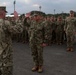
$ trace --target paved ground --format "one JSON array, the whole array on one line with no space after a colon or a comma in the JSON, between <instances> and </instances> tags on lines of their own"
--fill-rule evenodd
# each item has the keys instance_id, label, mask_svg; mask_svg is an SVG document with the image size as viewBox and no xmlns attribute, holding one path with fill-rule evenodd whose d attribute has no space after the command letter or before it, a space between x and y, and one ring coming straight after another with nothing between
<instances>
[{"instance_id":1,"label":"paved ground","mask_svg":"<svg viewBox=\"0 0 76 75\"><path fill-rule=\"evenodd\" d=\"M31 69L33 65L33 63L31 55L31 51L28 45L29 44L23 44L14 42L13 44L14 56L14 73L13 71L14 74L12 75L76 75L76 43L74 46L75 51L73 52L66 52L66 45L60 45L62 46L56 45L49 46L44 48L44 72L40 74L36 72L32 72Z\"/></svg>"}]
</instances>

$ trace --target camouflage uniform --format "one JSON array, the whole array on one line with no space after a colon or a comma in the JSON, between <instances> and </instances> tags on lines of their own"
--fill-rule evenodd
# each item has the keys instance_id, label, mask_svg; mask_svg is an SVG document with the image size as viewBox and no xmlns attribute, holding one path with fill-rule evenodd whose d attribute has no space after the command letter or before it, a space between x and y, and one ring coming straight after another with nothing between
<instances>
[{"instance_id":1,"label":"camouflage uniform","mask_svg":"<svg viewBox=\"0 0 76 75\"><path fill-rule=\"evenodd\" d=\"M17 42L17 34L11 34L12 36L12 40L16 40ZM16 21L13 19L12 18L10 22L12 25L16 25Z\"/></svg>"},{"instance_id":2,"label":"camouflage uniform","mask_svg":"<svg viewBox=\"0 0 76 75\"><path fill-rule=\"evenodd\" d=\"M56 24L56 40L57 44L61 44L63 41L62 40L64 29L64 21L62 19L61 21L57 21Z\"/></svg>"},{"instance_id":3,"label":"camouflage uniform","mask_svg":"<svg viewBox=\"0 0 76 75\"><path fill-rule=\"evenodd\" d=\"M56 21L51 21L52 29L52 43L55 43L56 41Z\"/></svg>"},{"instance_id":4,"label":"camouflage uniform","mask_svg":"<svg viewBox=\"0 0 76 75\"><path fill-rule=\"evenodd\" d=\"M74 38L75 33L76 29L75 31L76 25L76 18L74 17L67 17L66 19L66 23L64 29L66 33L67 41L67 47L69 48L73 48Z\"/></svg>"},{"instance_id":5,"label":"camouflage uniform","mask_svg":"<svg viewBox=\"0 0 76 75\"><path fill-rule=\"evenodd\" d=\"M44 23L45 32L46 32L45 36L47 44L50 45L51 45L52 35L52 22L51 24L50 20L46 20Z\"/></svg>"},{"instance_id":6,"label":"camouflage uniform","mask_svg":"<svg viewBox=\"0 0 76 75\"><path fill-rule=\"evenodd\" d=\"M3 19L0 19L1 20L0 25L2 26L0 27L0 69L2 73L1 75L12 75L13 74L13 51L11 47L12 41L11 41L11 35L12 33L19 33L22 32L22 26L20 25L17 26L15 25L13 26L11 24L8 20L3 20ZM2 25L1 25L2 24Z\"/></svg>"},{"instance_id":7,"label":"camouflage uniform","mask_svg":"<svg viewBox=\"0 0 76 75\"><path fill-rule=\"evenodd\" d=\"M42 44L44 41L43 42L44 38L44 29L43 31L44 26L43 26L42 22L39 22L33 21L29 29L29 40L32 53L34 63L36 63L34 64L38 66L41 65L42 67L43 63L43 49Z\"/></svg>"},{"instance_id":8,"label":"camouflage uniform","mask_svg":"<svg viewBox=\"0 0 76 75\"><path fill-rule=\"evenodd\" d=\"M23 29L24 27L23 32L23 42L26 42L27 43L29 39L28 36L28 30L30 26L30 20L28 18L25 18L23 24ZM27 21L29 20L29 22Z\"/></svg>"},{"instance_id":9,"label":"camouflage uniform","mask_svg":"<svg viewBox=\"0 0 76 75\"><path fill-rule=\"evenodd\" d=\"M17 42L21 42L23 40L22 35L23 37L23 33L24 32L15 34L17 41ZM18 19L16 23L16 25L22 24L21 25L23 26L22 20L20 19Z\"/></svg>"}]
</instances>

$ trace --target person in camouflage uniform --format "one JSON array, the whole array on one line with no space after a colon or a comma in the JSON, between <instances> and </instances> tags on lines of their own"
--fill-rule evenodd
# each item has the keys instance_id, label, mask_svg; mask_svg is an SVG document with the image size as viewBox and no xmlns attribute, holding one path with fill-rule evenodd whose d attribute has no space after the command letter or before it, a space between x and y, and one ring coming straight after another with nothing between
<instances>
[{"instance_id":1,"label":"person in camouflage uniform","mask_svg":"<svg viewBox=\"0 0 76 75\"><path fill-rule=\"evenodd\" d=\"M29 40L28 35L28 30L30 26L30 18L29 17L25 17L24 21L23 22L23 29L24 27L23 31L24 35L23 33L23 41L26 43L28 43Z\"/></svg>"},{"instance_id":2,"label":"person in camouflage uniform","mask_svg":"<svg viewBox=\"0 0 76 75\"><path fill-rule=\"evenodd\" d=\"M32 71L37 71L37 69L39 73L43 71L42 67L43 65L43 46L45 46L44 41L44 26L43 25L45 24L42 24L41 16L39 15L34 15L34 17L32 23L29 28L29 32L28 30L29 34L29 41L32 53L34 64L35 65L32 69Z\"/></svg>"},{"instance_id":3,"label":"person in camouflage uniform","mask_svg":"<svg viewBox=\"0 0 76 75\"><path fill-rule=\"evenodd\" d=\"M0 70L2 74L0 75L13 75L13 51L11 47L12 47L11 33L12 34L14 34L22 32L23 28L21 24L17 25L13 25L7 20L0 19Z\"/></svg>"},{"instance_id":4,"label":"person in camouflage uniform","mask_svg":"<svg viewBox=\"0 0 76 75\"><path fill-rule=\"evenodd\" d=\"M13 16L10 21L12 25L16 25L16 22ZM11 34L12 36L12 40L18 41L17 40L17 34Z\"/></svg>"},{"instance_id":5,"label":"person in camouflage uniform","mask_svg":"<svg viewBox=\"0 0 76 75\"><path fill-rule=\"evenodd\" d=\"M56 26L56 40L57 44L61 45L63 41L62 40L64 29L64 22L61 16L60 15L57 19Z\"/></svg>"},{"instance_id":6,"label":"person in camouflage uniform","mask_svg":"<svg viewBox=\"0 0 76 75\"><path fill-rule=\"evenodd\" d=\"M74 16L74 11L71 10L70 12L70 16L66 18L66 23L64 29L66 33L67 41L67 51L73 51L74 38L75 33L76 29L75 31L76 27L76 18Z\"/></svg>"},{"instance_id":7,"label":"person in camouflage uniform","mask_svg":"<svg viewBox=\"0 0 76 75\"><path fill-rule=\"evenodd\" d=\"M24 32L15 34L16 38L14 38L18 41L16 42L22 42L23 38L23 33ZM19 17L16 22L16 25L22 24L23 27L22 19Z\"/></svg>"},{"instance_id":8,"label":"person in camouflage uniform","mask_svg":"<svg viewBox=\"0 0 76 75\"><path fill-rule=\"evenodd\" d=\"M47 42L46 41L47 45L51 45L52 37L52 24L50 20L50 17L48 15L45 21L44 20L44 24L46 35L45 33L46 37L45 35Z\"/></svg>"},{"instance_id":9,"label":"person in camouflage uniform","mask_svg":"<svg viewBox=\"0 0 76 75\"><path fill-rule=\"evenodd\" d=\"M56 21L54 16L51 16L51 25L52 29L51 27L52 31L52 38L51 43L55 43L56 41Z\"/></svg>"}]
</instances>

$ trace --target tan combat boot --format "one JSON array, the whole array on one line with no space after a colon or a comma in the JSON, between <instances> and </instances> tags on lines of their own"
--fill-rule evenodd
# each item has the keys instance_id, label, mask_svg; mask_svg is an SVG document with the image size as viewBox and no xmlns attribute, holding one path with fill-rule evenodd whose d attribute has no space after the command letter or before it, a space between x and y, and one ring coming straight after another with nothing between
<instances>
[{"instance_id":1,"label":"tan combat boot","mask_svg":"<svg viewBox=\"0 0 76 75\"><path fill-rule=\"evenodd\" d=\"M38 66L34 66L32 69L33 72L38 70Z\"/></svg>"},{"instance_id":2,"label":"tan combat boot","mask_svg":"<svg viewBox=\"0 0 76 75\"><path fill-rule=\"evenodd\" d=\"M62 42L60 40L59 45L62 45Z\"/></svg>"},{"instance_id":3,"label":"tan combat boot","mask_svg":"<svg viewBox=\"0 0 76 75\"><path fill-rule=\"evenodd\" d=\"M70 51L70 48L68 46L67 51Z\"/></svg>"},{"instance_id":4,"label":"tan combat boot","mask_svg":"<svg viewBox=\"0 0 76 75\"><path fill-rule=\"evenodd\" d=\"M72 48L71 46L70 51L73 52L73 47Z\"/></svg>"},{"instance_id":5,"label":"tan combat boot","mask_svg":"<svg viewBox=\"0 0 76 75\"><path fill-rule=\"evenodd\" d=\"M39 66L38 68L38 72L41 73L43 72L43 70L42 66Z\"/></svg>"}]
</instances>

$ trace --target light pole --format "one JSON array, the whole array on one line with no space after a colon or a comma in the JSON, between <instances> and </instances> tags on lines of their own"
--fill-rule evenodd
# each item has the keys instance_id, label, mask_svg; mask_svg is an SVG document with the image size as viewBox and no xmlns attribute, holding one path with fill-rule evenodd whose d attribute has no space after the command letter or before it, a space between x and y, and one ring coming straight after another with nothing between
<instances>
[{"instance_id":1,"label":"light pole","mask_svg":"<svg viewBox=\"0 0 76 75\"><path fill-rule=\"evenodd\" d=\"M54 10L54 19L55 17L55 8Z\"/></svg>"},{"instance_id":2,"label":"light pole","mask_svg":"<svg viewBox=\"0 0 76 75\"><path fill-rule=\"evenodd\" d=\"M54 16L55 14L55 8L54 10Z\"/></svg>"},{"instance_id":3,"label":"light pole","mask_svg":"<svg viewBox=\"0 0 76 75\"><path fill-rule=\"evenodd\" d=\"M39 6L39 10L40 12L42 7L40 6Z\"/></svg>"},{"instance_id":4,"label":"light pole","mask_svg":"<svg viewBox=\"0 0 76 75\"><path fill-rule=\"evenodd\" d=\"M14 3L14 10L15 12L15 8L16 0L14 0L13 5Z\"/></svg>"},{"instance_id":5,"label":"light pole","mask_svg":"<svg viewBox=\"0 0 76 75\"><path fill-rule=\"evenodd\" d=\"M62 17L63 19L63 14L64 12L62 10Z\"/></svg>"}]
</instances>

